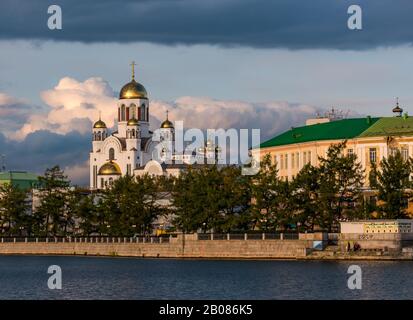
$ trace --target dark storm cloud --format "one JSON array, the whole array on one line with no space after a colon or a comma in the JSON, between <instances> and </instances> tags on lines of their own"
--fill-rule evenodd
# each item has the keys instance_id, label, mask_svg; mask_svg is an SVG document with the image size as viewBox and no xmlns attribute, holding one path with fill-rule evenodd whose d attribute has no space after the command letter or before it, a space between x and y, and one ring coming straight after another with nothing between
<instances>
[{"instance_id":1,"label":"dark storm cloud","mask_svg":"<svg viewBox=\"0 0 413 320\"><path fill-rule=\"evenodd\" d=\"M79 132L72 132L65 135L56 134L48 131L42 130L29 134L23 141L10 140L6 139L4 135L0 132L0 153L5 155L6 170L25 170L34 172L40 174L47 168L58 164L61 168L78 165L83 163L87 160L90 147L90 134L81 135Z\"/></svg>"},{"instance_id":2,"label":"dark storm cloud","mask_svg":"<svg viewBox=\"0 0 413 320\"><path fill-rule=\"evenodd\" d=\"M26 123L31 115L35 113L41 112L44 108L30 104L29 102L9 96L1 92L0 93L0 127L2 132L10 133L20 129L22 125Z\"/></svg>"},{"instance_id":3,"label":"dark storm cloud","mask_svg":"<svg viewBox=\"0 0 413 320\"><path fill-rule=\"evenodd\" d=\"M129 42L144 41L168 45L181 44L213 44L225 46L242 46L297 49L312 48L365 49L380 46L411 44L413 37L413 24L411 18L413 11L413 1L409 0L392 1L388 0L281 0L276 1L264 0L150 0L145 1L117 0L58 0L53 2L38 0L2 0L0 4L0 39L48 39L68 41L95 42ZM363 10L363 31L351 31L347 29L347 8L353 4L360 4ZM63 30L52 31L47 28L47 8L51 3L61 5L63 12Z\"/></svg>"}]
</instances>

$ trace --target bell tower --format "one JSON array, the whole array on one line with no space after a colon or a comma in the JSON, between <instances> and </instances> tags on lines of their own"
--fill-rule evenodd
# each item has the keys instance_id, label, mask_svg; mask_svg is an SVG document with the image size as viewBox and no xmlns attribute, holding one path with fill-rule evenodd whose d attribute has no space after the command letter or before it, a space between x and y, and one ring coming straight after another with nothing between
<instances>
[{"instance_id":1,"label":"bell tower","mask_svg":"<svg viewBox=\"0 0 413 320\"><path fill-rule=\"evenodd\" d=\"M150 137L149 130L149 103L147 91L144 86L135 80L135 63L134 60L131 64L131 81L123 86L120 92L118 103L118 133L120 137L126 137L128 120L135 119L139 122L140 131L142 138Z\"/></svg>"}]
</instances>

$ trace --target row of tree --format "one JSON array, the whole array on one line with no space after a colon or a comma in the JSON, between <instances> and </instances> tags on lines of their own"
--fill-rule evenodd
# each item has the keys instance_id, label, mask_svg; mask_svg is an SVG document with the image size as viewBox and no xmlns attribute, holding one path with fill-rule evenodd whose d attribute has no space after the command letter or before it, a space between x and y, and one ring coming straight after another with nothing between
<instances>
[{"instance_id":1,"label":"row of tree","mask_svg":"<svg viewBox=\"0 0 413 320\"><path fill-rule=\"evenodd\" d=\"M220 168L212 165L199 168L190 168L176 177L125 176L115 181L110 188L96 192L70 186L70 182L59 167L48 169L39 179L39 189L23 191L12 185L0 185L0 234L4 236L42 236L93 235L126 236L153 232L154 222L161 218L171 221L177 230L188 232L201 231L228 232L242 232L256 230L271 232L282 230L311 231L316 229L334 231L342 219L355 219L375 217L380 218L402 218L406 216L406 204L411 195L412 159L403 159L399 152L381 161L379 168L373 164L368 178L354 154L344 156L345 142L330 147L325 158L320 157L318 167L307 164L291 181L279 178L277 163L272 163L270 157L266 156L261 163L260 171L255 176L243 176L239 167L229 166ZM363 195L363 186L366 178L374 190L378 201L370 202Z\"/></svg>"}]
</instances>

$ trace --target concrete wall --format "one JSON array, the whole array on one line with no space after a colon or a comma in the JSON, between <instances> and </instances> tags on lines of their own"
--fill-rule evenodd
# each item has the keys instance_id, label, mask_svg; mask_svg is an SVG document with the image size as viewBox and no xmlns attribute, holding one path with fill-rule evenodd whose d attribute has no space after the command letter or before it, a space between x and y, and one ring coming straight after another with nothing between
<instances>
[{"instance_id":1,"label":"concrete wall","mask_svg":"<svg viewBox=\"0 0 413 320\"><path fill-rule=\"evenodd\" d=\"M412 245L413 243L413 233L403 234L399 233L377 234L371 234L349 233L346 234L340 234L339 246L342 251L346 250L347 243L353 244L356 242L360 245L361 249L387 249L392 250L401 251L402 247Z\"/></svg>"},{"instance_id":2,"label":"concrete wall","mask_svg":"<svg viewBox=\"0 0 413 320\"><path fill-rule=\"evenodd\" d=\"M51 242L47 243L41 242L16 242L0 243L0 254L37 254L60 255L91 255L114 256L149 257L172 258L229 258L240 259L279 258L295 258L304 257L310 253L312 244L311 240L197 240L195 235L187 235L184 237L180 235L176 238L172 238L170 242L166 243L107 243Z\"/></svg>"},{"instance_id":3,"label":"concrete wall","mask_svg":"<svg viewBox=\"0 0 413 320\"><path fill-rule=\"evenodd\" d=\"M413 219L396 219L392 220L376 220L358 221L340 222L340 229L342 234L353 233L368 234L375 233L411 233L413 229Z\"/></svg>"}]
</instances>

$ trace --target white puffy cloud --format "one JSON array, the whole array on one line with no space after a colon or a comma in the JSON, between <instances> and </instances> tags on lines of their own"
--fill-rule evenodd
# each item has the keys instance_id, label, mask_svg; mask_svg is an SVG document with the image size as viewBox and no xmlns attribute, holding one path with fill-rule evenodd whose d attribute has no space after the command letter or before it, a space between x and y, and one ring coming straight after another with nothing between
<instances>
[{"instance_id":1,"label":"white puffy cloud","mask_svg":"<svg viewBox=\"0 0 413 320\"><path fill-rule=\"evenodd\" d=\"M302 125L307 118L314 116L319 109L315 107L304 104L275 101L258 103L232 100L218 100L206 97L187 97L179 98L173 102L154 100L150 101L151 127L155 130L165 118L166 110L170 111L170 120L183 120L186 128L214 129L223 128L249 128L261 128L261 138L265 139L293 126ZM114 124L114 120L117 115L116 98L110 85L104 79L96 77L90 78L82 82L66 76L60 80L57 86L40 94L42 99L49 107L49 111L45 114L38 113L32 114L16 133L11 135L12 138L21 140L30 133L40 130L46 130L61 134L65 134L72 131L76 131L82 134L90 132L92 123L97 119L101 110L102 119L111 128Z\"/></svg>"},{"instance_id":2,"label":"white puffy cloud","mask_svg":"<svg viewBox=\"0 0 413 320\"><path fill-rule=\"evenodd\" d=\"M271 102L255 103L231 100L217 100L205 97L182 97L171 103L160 101L153 101L150 106L150 113L154 117L153 126L157 127L160 123L156 120L164 120L167 109L169 112L169 119L173 121L178 120L184 120L184 128L215 129L223 128L226 129L231 128L240 129L244 128L249 129L261 129L261 137L265 139L293 126L303 125L306 119L310 117L314 117L320 109L310 105L275 101Z\"/></svg>"},{"instance_id":3,"label":"white puffy cloud","mask_svg":"<svg viewBox=\"0 0 413 320\"><path fill-rule=\"evenodd\" d=\"M22 139L30 133L40 130L48 130L57 133L64 134L73 131L77 131L83 134L90 131L91 123L97 120L100 110L102 115L102 120L106 122L109 127L113 126L115 117L117 112L116 101L113 90L108 83L104 79L96 77L90 78L82 82L68 77L61 79L57 85L52 89L41 92L40 97L50 108L47 114L38 114L32 115L22 127L12 138Z\"/></svg>"},{"instance_id":4,"label":"white puffy cloud","mask_svg":"<svg viewBox=\"0 0 413 320\"><path fill-rule=\"evenodd\" d=\"M40 157L37 164L32 166L38 170L43 170L46 162L48 166L56 164L62 165L74 183L88 184L89 170L87 159L90 146L89 135L92 124L98 117L101 110L102 119L107 123L108 127L112 127L117 114L117 99L114 95L113 90L107 82L101 78L90 78L82 82L65 76L60 80L57 86L40 94L48 109L33 106L24 101L0 93L0 124L4 128L0 131L7 137L9 142L3 142L15 146L14 154L26 154L28 146L33 148L33 143L37 141L37 147L32 152L34 157ZM169 110L169 119L173 121L182 120L185 128L214 129L227 129L231 128L240 129L261 129L261 142L293 126L303 125L306 119L315 115L321 109L309 105L282 101L260 102L256 103L232 100L219 100L206 97L192 97L186 96L171 102L156 100L150 100L151 129L156 129L165 118L166 111ZM27 161L17 167L24 166L26 170L32 170L31 165ZM20 140L14 144L9 139ZM76 149L76 157L72 152ZM11 122L6 126L7 121Z\"/></svg>"}]
</instances>

